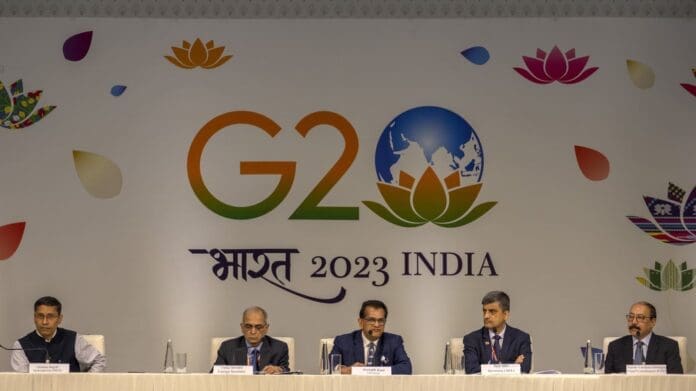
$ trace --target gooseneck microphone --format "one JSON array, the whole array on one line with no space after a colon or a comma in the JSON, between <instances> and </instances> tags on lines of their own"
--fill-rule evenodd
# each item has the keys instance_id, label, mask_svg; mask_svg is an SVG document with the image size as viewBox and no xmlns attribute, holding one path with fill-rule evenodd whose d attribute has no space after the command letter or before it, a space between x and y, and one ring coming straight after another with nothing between
<instances>
[{"instance_id":1,"label":"gooseneck microphone","mask_svg":"<svg viewBox=\"0 0 696 391\"><path fill-rule=\"evenodd\" d=\"M49 353L47 349L45 348L38 347L32 348L22 348L24 347L16 348L10 348L6 347L1 344L0 343L0 348L7 351L43 351L45 354L45 361L46 363L50 363L51 358Z\"/></svg>"}]
</instances>

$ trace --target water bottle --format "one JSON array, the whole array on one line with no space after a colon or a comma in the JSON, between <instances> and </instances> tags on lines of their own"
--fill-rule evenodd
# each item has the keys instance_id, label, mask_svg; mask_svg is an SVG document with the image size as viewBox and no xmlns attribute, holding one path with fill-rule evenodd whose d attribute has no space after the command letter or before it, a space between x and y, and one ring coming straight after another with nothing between
<instances>
[{"instance_id":1,"label":"water bottle","mask_svg":"<svg viewBox=\"0 0 696 391\"><path fill-rule=\"evenodd\" d=\"M320 373L323 375L331 374L329 359L328 351L328 347L326 342L322 342L321 351Z\"/></svg>"},{"instance_id":2,"label":"water bottle","mask_svg":"<svg viewBox=\"0 0 696 391\"><path fill-rule=\"evenodd\" d=\"M174 356L172 340L168 338L167 342L165 355L164 362L164 368L163 372L166 373L173 373L174 371Z\"/></svg>"},{"instance_id":3,"label":"water bottle","mask_svg":"<svg viewBox=\"0 0 696 391\"><path fill-rule=\"evenodd\" d=\"M445 350L444 367L445 374L453 374L455 373L454 368L453 361L452 363L453 357L451 347L449 342L447 342L445 346Z\"/></svg>"},{"instance_id":4,"label":"water bottle","mask_svg":"<svg viewBox=\"0 0 696 391\"><path fill-rule=\"evenodd\" d=\"M588 374L593 374L594 372L592 362L592 349L591 340L588 339L586 343L585 355L584 368L583 373Z\"/></svg>"}]
</instances>

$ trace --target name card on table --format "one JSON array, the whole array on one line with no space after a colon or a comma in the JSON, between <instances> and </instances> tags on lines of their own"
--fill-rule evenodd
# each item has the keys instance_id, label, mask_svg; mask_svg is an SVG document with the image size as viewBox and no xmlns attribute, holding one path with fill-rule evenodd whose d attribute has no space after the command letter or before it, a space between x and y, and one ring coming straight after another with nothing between
<instances>
[{"instance_id":1,"label":"name card on table","mask_svg":"<svg viewBox=\"0 0 696 391\"><path fill-rule=\"evenodd\" d=\"M481 364L481 375L521 375L521 368L520 364Z\"/></svg>"},{"instance_id":2,"label":"name card on table","mask_svg":"<svg viewBox=\"0 0 696 391\"><path fill-rule=\"evenodd\" d=\"M226 375L254 375L253 366L239 365L213 365L213 374Z\"/></svg>"},{"instance_id":3,"label":"name card on table","mask_svg":"<svg viewBox=\"0 0 696 391\"><path fill-rule=\"evenodd\" d=\"M387 376L391 375L391 367L384 366L380 367L361 366L363 367L355 366L357 367L352 367L351 372L352 375L373 376Z\"/></svg>"},{"instance_id":4,"label":"name card on table","mask_svg":"<svg viewBox=\"0 0 696 391\"><path fill-rule=\"evenodd\" d=\"M29 363L29 373L70 373L70 365L66 363Z\"/></svg>"},{"instance_id":5,"label":"name card on table","mask_svg":"<svg viewBox=\"0 0 696 391\"><path fill-rule=\"evenodd\" d=\"M662 375L667 374L666 364L650 364L646 365L626 365L626 375L650 374L660 374Z\"/></svg>"}]
</instances>

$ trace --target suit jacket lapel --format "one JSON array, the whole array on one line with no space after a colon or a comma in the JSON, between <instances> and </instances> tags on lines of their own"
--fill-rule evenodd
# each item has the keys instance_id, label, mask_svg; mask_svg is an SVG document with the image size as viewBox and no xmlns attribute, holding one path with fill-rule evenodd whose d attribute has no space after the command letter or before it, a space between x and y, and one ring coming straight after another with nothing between
<instances>
[{"instance_id":1,"label":"suit jacket lapel","mask_svg":"<svg viewBox=\"0 0 696 391\"><path fill-rule=\"evenodd\" d=\"M354 356L353 358L354 362L358 362L365 363L364 350L362 336L362 331L358 330L353 339L353 352Z\"/></svg>"},{"instance_id":2,"label":"suit jacket lapel","mask_svg":"<svg viewBox=\"0 0 696 391\"><path fill-rule=\"evenodd\" d=\"M260 349L259 369L263 369L264 367L270 363L270 358L271 352L270 341L269 339L266 335L262 340L263 343Z\"/></svg>"},{"instance_id":3,"label":"suit jacket lapel","mask_svg":"<svg viewBox=\"0 0 696 391\"><path fill-rule=\"evenodd\" d=\"M484 364L491 362L491 357L492 341L490 340L489 333L488 329L482 327L481 337L482 335L482 340L481 344L482 352L481 356Z\"/></svg>"},{"instance_id":4,"label":"suit jacket lapel","mask_svg":"<svg viewBox=\"0 0 696 391\"><path fill-rule=\"evenodd\" d=\"M630 335L629 338L627 338L626 342L623 347L623 352L625 363L626 364L633 364L633 356L634 358L633 349L633 339Z\"/></svg>"},{"instance_id":5,"label":"suit jacket lapel","mask_svg":"<svg viewBox=\"0 0 696 391\"><path fill-rule=\"evenodd\" d=\"M646 363L652 363L658 361L656 360L657 356L657 353L659 349L659 343L658 339L654 333L651 337L650 343L649 343L646 356Z\"/></svg>"},{"instance_id":6,"label":"suit jacket lapel","mask_svg":"<svg viewBox=\"0 0 696 391\"><path fill-rule=\"evenodd\" d=\"M503 344L501 348L500 356L499 358L501 363L506 363L504 362L510 361L510 357L508 357L508 352L510 349L510 347L514 341L516 334L509 325L506 325L506 328L503 340L502 342Z\"/></svg>"}]
</instances>

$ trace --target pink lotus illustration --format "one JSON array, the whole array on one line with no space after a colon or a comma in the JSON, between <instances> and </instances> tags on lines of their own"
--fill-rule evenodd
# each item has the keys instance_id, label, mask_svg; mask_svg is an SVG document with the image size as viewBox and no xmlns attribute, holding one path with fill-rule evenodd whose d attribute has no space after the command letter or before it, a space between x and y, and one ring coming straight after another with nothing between
<instances>
[{"instance_id":1,"label":"pink lotus illustration","mask_svg":"<svg viewBox=\"0 0 696 391\"><path fill-rule=\"evenodd\" d=\"M665 243L676 245L684 245L696 242L696 186L686 197L686 191L673 183L669 183L668 190L668 200L661 199L645 196L643 197L647 207L655 223L645 218L634 216L627 216L629 220L646 233L652 237Z\"/></svg>"},{"instance_id":2,"label":"pink lotus illustration","mask_svg":"<svg viewBox=\"0 0 696 391\"><path fill-rule=\"evenodd\" d=\"M576 58L574 48L562 53L559 47L555 46L548 54L540 49L537 49L535 58L524 56L523 57L527 69L516 67L513 69L529 81L539 84L547 84L557 81L564 84L573 84L578 83L586 79L596 71L599 67L585 68L589 59L589 56L580 57Z\"/></svg>"},{"instance_id":3,"label":"pink lotus illustration","mask_svg":"<svg viewBox=\"0 0 696 391\"><path fill-rule=\"evenodd\" d=\"M680 83L681 86L687 91L694 96L696 96L696 85L687 83ZM696 76L696 68L692 68L692 72L694 76L695 78Z\"/></svg>"}]
</instances>

